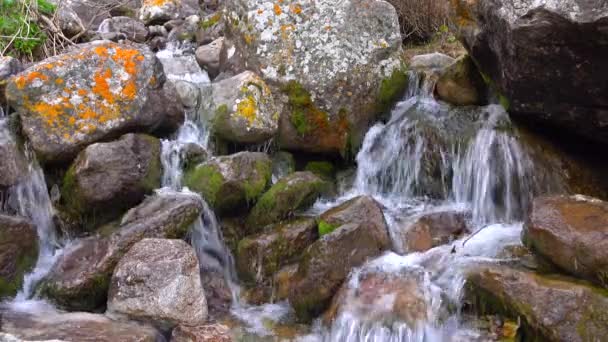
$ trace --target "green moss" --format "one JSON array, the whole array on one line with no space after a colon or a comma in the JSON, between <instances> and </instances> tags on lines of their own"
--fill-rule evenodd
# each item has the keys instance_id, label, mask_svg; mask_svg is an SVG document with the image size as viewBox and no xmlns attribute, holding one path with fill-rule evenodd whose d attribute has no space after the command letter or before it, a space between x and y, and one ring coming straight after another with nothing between
<instances>
[{"instance_id":1,"label":"green moss","mask_svg":"<svg viewBox=\"0 0 608 342\"><path fill-rule=\"evenodd\" d=\"M305 170L313 173L324 178L334 178L335 169L332 163L325 161L311 161L305 166Z\"/></svg>"},{"instance_id":2,"label":"green moss","mask_svg":"<svg viewBox=\"0 0 608 342\"><path fill-rule=\"evenodd\" d=\"M229 107L225 104L221 104L221 105L217 107L215 112L216 116L217 117L221 117L226 115L229 113L228 108Z\"/></svg>"},{"instance_id":3,"label":"green moss","mask_svg":"<svg viewBox=\"0 0 608 342\"><path fill-rule=\"evenodd\" d=\"M36 262L38 254L38 249L37 246L25 252L21 252L16 261L15 270L13 279L10 280L0 276L0 298L9 297L13 296L22 288L24 275L32 270Z\"/></svg>"},{"instance_id":4,"label":"green moss","mask_svg":"<svg viewBox=\"0 0 608 342\"><path fill-rule=\"evenodd\" d=\"M390 111L394 103L400 99L408 85L408 77L406 67L400 67L402 68L396 69L392 72L391 76L381 81L380 87L376 103L376 110L379 115Z\"/></svg>"},{"instance_id":5,"label":"green moss","mask_svg":"<svg viewBox=\"0 0 608 342\"><path fill-rule=\"evenodd\" d=\"M152 154L148 168L145 175L141 181L140 185L146 193L149 193L161 186L162 174L162 164L160 156L161 152L161 145L159 140L154 137L146 135L143 135L142 138L146 140L149 145L150 143Z\"/></svg>"},{"instance_id":6,"label":"green moss","mask_svg":"<svg viewBox=\"0 0 608 342\"><path fill-rule=\"evenodd\" d=\"M222 17L221 12L218 12L210 18L206 20L201 21L199 25L201 29L208 29L214 26L220 21L221 17Z\"/></svg>"},{"instance_id":7,"label":"green moss","mask_svg":"<svg viewBox=\"0 0 608 342\"><path fill-rule=\"evenodd\" d=\"M225 180L222 174L212 165L200 165L195 168L188 171L184 177L184 185L196 192L202 195L211 206L215 206L217 200L217 196Z\"/></svg>"},{"instance_id":8,"label":"green moss","mask_svg":"<svg viewBox=\"0 0 608 342\"><path fill-rule=\"evenodd\" d=\"M338 227L325 221L321 220L318 224L318 228L319 236L323 236L332 232Z\"/></svg>"},{"instance_id":9,"label":"green moss","mask_svg":"<svg viewBox=\"0 0 608 342\"><path fill-rule=\"evenodd\" d=\"M282 90L288 96L288 100L291 110L290 117L290 121L296 130L300 135L305 135L320 128L324 128L328 124L329 118L328 114L315 107L310 94L301 84L295 81L291 81L285 85Z\"/></svg>"},{"instance_id":10,"label":"green moss","mask_svg":"<svg viewBox=\"0 0 608 342\"><path fill-rule=\"evenodd\" d=\"M510 109L510 103L507 97L502 94L499 94L499 102L502 107L507 111Z\"/></svg>"},{"instance_id":11,"label":"green moss","mask_svg":"<svg viewBox=\"0 0 608 342\"><path fill-rule=\"evenodd\" d=\"M270 181L272 176L272 171L271 166L268 162L261 160L257 160L254 167L256 171L257 180L250 182L245 182L244 187L246 200L249 202L254 202L263 192Z\"/></svg>"},{"instance_id":12,"label":"green moss","mask_svg":"<svg viewBox=\"0 0 608 342\"><path fill-rule=\"evenodd\" d=\"M307 134L310 130L304 111L303 111L299 109L294 109L290 117L290 121L295 128L298 133L298 134L303 135Z\"/></svg>"}]
</instances>

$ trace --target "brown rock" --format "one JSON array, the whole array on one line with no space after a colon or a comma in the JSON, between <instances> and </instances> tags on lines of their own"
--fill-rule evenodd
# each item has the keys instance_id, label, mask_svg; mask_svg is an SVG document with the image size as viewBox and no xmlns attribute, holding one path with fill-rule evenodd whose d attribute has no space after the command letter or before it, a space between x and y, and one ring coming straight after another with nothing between
<instances>
[{"instance_id":1,"label":"brown rock","mask_svg":"<svg viewBox=\"0 0 608 342\"><path fill-rule=\"evenodd\" d=\"M208 325L194 326L190 326L180 325L173 330L171 342L232 342L233 340L230 334L230 330L227 326L220 324L206 324Z\"/></svg>"},{"instance_id":2,"label":"brown rock","mask_svg":"<svg viewBox=\"0 0 608 342\"><path fill-rule=\"evenodd\" d=\"M448 243L457 238L466 231L467 227L466 218L467 220L467 212L446 211L426 214L416 218L410 223L408 228L403 231L402 240L404 252L423 252L434 247Z\"/></svg>"}]
</instances>

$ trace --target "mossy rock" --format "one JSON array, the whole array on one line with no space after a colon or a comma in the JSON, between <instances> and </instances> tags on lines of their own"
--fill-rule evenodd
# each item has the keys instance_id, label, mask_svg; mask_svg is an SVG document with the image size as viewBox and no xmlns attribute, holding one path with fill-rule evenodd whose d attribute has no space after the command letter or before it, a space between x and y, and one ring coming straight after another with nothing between
<instances>
[{"instance_id":1,"label":"mossy rock","mask_svg":"<svg viewBox=\"0 0 608 342\"><path fill-rule=\"evenodd\" d=\"M20 218L0 214L0 299L8 297L13 297L23 286L24 275L31 271L35 265L38 257L38 240L35 227L30 224L27 220Z\"/></svg>"},{"instance_id":2,"label":"mossy rock","mask_svg":"<svg viewBox=\"0 0 608 342\"><path fill-rule=\"evenodd\" d=\"M307 163L305 167L305 171L309 171L325 179L332 180L335 176L335 168L333 164L329 162L325 161L312 161Z\"/></svg>"}]
</instances>

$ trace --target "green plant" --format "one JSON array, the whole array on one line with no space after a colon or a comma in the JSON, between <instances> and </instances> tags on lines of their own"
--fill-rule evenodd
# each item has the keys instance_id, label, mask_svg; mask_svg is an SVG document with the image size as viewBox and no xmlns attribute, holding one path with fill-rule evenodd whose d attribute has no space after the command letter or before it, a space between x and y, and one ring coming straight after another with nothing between
<instances>
[{"instance_id":1,"label":"green plant","mask_svg":"<svg viewBox=\"0 0 608 342\"><path fill-rule=\"evenodd\" d=\"M318 230L319 236L323 236L330 233L334 231L337 227L325 221L321 220L318 224Z\"/></svg>"},{"instance_id":2,"label":"green plant","mask_svg":"<svg viewBox=\"0 0 608 342\"><path fill-rule=\"evenodd\" d=\"M43 45L47 38L43 28L39 24L38 20L42 15L51 16L55 10L55 5L45 0L0 0L0 55L12 55L16 57L27 56L31 57L36 50Z\"/></svg>"}]
</instances>

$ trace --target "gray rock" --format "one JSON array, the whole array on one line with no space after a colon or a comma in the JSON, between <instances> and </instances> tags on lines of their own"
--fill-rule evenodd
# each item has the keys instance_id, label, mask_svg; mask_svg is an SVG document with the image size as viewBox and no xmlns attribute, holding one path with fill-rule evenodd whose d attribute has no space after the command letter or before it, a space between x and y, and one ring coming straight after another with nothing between
<instances>
[{"instance_id":1,"label":"gray rock","mask_svg":"<svg viewBox=\"0 0 608 342\"><path fill-rule=\"evenodd\" d=\"M129 0L125 1L111 0L52 0L50 1L58 6L56 10L55 15L59 27L66 36L72 37L85 31L96 31L101 23L106 19L110 18L112 14L125 15L133 14L138 9L141 4L141 0Z\"/></svg>"},{"instance_id":2,"label":"gray rock","mask_svg":"<svg viewBox=\"0 0 608 342\"><path fill-rule=\"evenodd\" d=\"M27 176L27 161L23 153L18 146L16 140L8 126L8 119L1 118L0 121L0 160L3 160L0 164L0 188L13 186L23 179L26 174Z\"/></svg>"},{"instance_id":3,"label":"gray rock","mask_svg":"<svg viewBox=\"0 0 608 342\"><path fill-rule=\"evenodd\" d=\"M161 190L157 194L146 199L143 203L127 212L118 226L110 226L103 230L99 231L99 235L75 241L66 248L41 285L41 293L63 307L75 310L92 310L99 307L105 303L109 284L115 267L123 255L136 243L144 238L166 238L171 239L184 237L188 231L192 223L198 218L203 207L200 197L190 194Z\"/></svg>"},{"instance_id":4,"label":"gray rock","mask_svg":"<svg viewBox=\"0 0 608 342\"><path fill-rule=\"evenodd\" d=\"M11 297L15 295L22 287L24 275L30 271L35 265L38 255L38 238L36 228L27 220L23 218L0 214L0 298Z\"/></svg>"},{"instance_id":5,"label":"gray rock","mask_svg":"<svg viewBox=\"0 0 608 342\"><path fill-rule=\"evenodd\" d=\"M6 100L4 92L7 83L9 78L14 75L22 71L22 66L21 62L17 59L12 57L6 56L2 56L0 59L0 105L2 106L6 105Z\"/></svg>"},{"instance_id":6,"label":"gray rock","mask_svg":"<svg viewBox=\"0 0 608 342\"><path fill-rule=\"evenodd\" d=\"M163 23L173 19L185 18L189 16L198 14L200 10L197 0L161 0L159 1L144 1L139 11L139 19L146 24L157 23Z\"/></svg>"},{"instance_id":7,"label":"gray rock","mask_svg":"<svg viewBox=\"0 0 608 342\"><path fill-rule=\"evenodd\" d=\"M122 33L127 39L135 42L142 43L146 41L148 34L148 30L145 25L141 22L135 19L128 17L120 16L106 19L99 25L98 32L103 33Z\"/></svg>"},{"instance_id":8,"label":"gray rock","mask_svg":"<svg viewBox=\"0 0 608 342\"><path fill-rule=\"evenodd\" d=\"M208 15L203 18L196 34L196 43L199 45L205 45L224 36L225 26L225 21L221 10L216 12Z\"/></svg>"},{"instance_id":9,"label":"gray rock","mask_svg":"<svg viewBox=\"0 0 608 342\"><path fill-rule=\"evenodd\" d=\"M187 326L181 325L175 328L172 333L171 340L173 342L232 342L233 340L231 336L229 327L219 323L215 323L211 324L208 324L196 326Z\"/></svg>"},{"instance_id":10,"label":"gray rock","mask_svg":"<svg viewBox=\"0 0 608 342\"><path fill-rule=\"evenodd\" d=\"M72 51L42 61L11 79L7 86L6 95L11 104L20 114L24 132L41 162L53 162L70 160L83 148L92 143L114 137L126 130L152 130L162 126L167 116L168 109L162 107L153 112L147 112L143 110L150 98L158 96L157 91L162 91L165 78L160 64L152 52L146 48L103 42L82 45Z\"/></svg>"},{"instance_id":11,"label":"gray rock","mask_svg":"<svg viewBox=\"0 0 608 342\"><path fill-rule=\"evenodd\" d=\"M199 65L205 69L208 73L211 79L215 78L219 74L220 68L220 53L223 47L224 42L224 38L221 37L208 44L198 47L196 51L196 58Z\"/></svg>"},{"instance_id":12,"label":"gray rock","mask_svg":"<svg viewBox=\"0 0 608 342\"><path fill-rule=\"evenodd\" d=\"M441 53L436 52L434 53L414 56L411 60L409 65L411 69L425 70L429 69L434 70L442 70L446 68L456 61L451 57Z\"/></svg>"},{"instance_id":13,"label":"gray rock","mask_svg":"<svg viewBox=\"0 0 608 342\"><path fill-rule=\"evenodd\" d=\"M207 318L207 303L201 283L199 264L193 248L183 241L179 240L159 239L144 239L134 244L122 258L114 271L110 285L108 297L107 314L111 316L126 317L134 320L150 322L163 330L169 330L179 324L190 325L202 324Z\"/></svg>"},{"instance_id":14,"label":"gray rock","mask_svg":"<svg viewBox=\"0 0 608 342\"><path fill-rule=\"evenodd\" d=\"M106 143L97 143L90 145L80 153L65 175L62 190L62 197L68 211L75 216L86 217L85 222L86 228L90 228L88 222L92 221L98 225L109 221L115 218L127 209L139 203L145 195L160 187L162 170L160 158L161 149L159 140L151 136L139 134L126 134L117 141Z\"/></svg>"}]
</instances>

